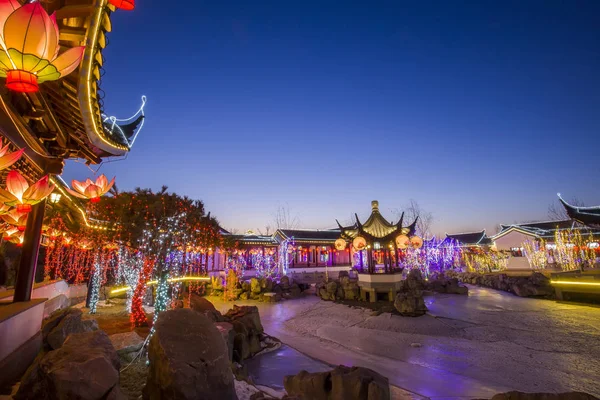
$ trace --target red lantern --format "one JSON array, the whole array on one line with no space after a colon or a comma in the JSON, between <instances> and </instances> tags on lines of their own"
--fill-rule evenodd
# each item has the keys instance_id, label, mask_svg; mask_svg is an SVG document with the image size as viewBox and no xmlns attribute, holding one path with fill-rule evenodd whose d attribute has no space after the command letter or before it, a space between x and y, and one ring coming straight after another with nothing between
<instances>
[{"instance_id":1,"label":"red lantern","mask_svg":"<svg viewBox=\"0 0 600 400\"><path fill-rule=\"evenodd\" d=\"M135 1L133 0L109 0L109 3L116 7L117 8L128 11L133 10L135 7Z\"/></svg>"},{"instance_id":2,"label":"red lantern","mask_svg":"<svg viewBox=\"0 0 600 400\"><path fill-rule=\"evenodd\" d=\"M26 93L37 92L39 89L37 81L37 77L33 74L29 72L21 70L11 70L7 71L6 82L6 87L11 90Z\"/></svg>"},{"instance_id":3,"label":"red lantern","mask_svg":"<svg viewBox=\"0 0 600 400\"><path fill-rule=\"evenodd\" d=\"M29 213L32 209L32 208L31 204L18 204L16 208L17 211L21 213Z\"/></svg>"}]
</instances>

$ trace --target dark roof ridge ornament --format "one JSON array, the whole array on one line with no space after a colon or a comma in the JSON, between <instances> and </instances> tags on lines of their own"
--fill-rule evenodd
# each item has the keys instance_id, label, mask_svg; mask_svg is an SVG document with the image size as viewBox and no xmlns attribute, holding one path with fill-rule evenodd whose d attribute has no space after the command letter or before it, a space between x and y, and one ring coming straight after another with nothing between
<instances>
[{"instance_id":1,"label":"dark roof ridge ornament","mask_svg":"<svg viewBox=\"0 0 600 400\"><path fill-rule=\"evenodd\" d=\"M400 228L402 228L402 225L404 217L404 213L403 211L398 222L396 225Z\"/></svg>"},{"instance_id":2,"label":"dark roof ridge ornament","mask_svg":"<svg viewBox=\"0 0 600 400\"><path fill-rule=\"evenodd\" d=\"M361 229L362 231L362 225L360 221L359 220L357 213L355 213L355 216L357 227Z\"/></svg>"}]
</instances>

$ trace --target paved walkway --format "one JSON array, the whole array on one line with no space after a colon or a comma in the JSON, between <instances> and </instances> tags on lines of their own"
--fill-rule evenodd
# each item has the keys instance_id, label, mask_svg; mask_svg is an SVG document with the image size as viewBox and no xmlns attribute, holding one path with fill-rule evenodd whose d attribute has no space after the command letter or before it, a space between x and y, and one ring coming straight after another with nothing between
<instances>
[{"instance_id":1,"label":"paved walkway","mask_svg":"<svg viewBox=\"0 0 600 400\"><path fill-rule=\"evenodd\" d=\"M315 295L273 304L250 302L235 303L258 305L265 331L300 352L329 364L342 364L368 367L388 377L393 385L403 388L415 397L436 398L490 398L496 393L510 390L558 392L572 390L579 390L600 396L600 384L597 378L600 374L600 308L591 306L564 304L551 301L519 298L510 294L489 289L470 287L470 296L434 295L425 299L431 314L417 318L405 318L388 314L371 316L369 310L358 309L319 300ZM224 311L231 307L231 303L215 302L215 306Z\"/></svg>"}]
</instances>

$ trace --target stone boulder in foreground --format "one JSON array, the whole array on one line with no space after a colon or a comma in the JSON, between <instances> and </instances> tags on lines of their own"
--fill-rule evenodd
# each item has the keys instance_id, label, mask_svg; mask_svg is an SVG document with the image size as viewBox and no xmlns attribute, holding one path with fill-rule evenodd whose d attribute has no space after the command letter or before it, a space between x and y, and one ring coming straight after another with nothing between
<instances>
[{"instance_id":1,"label":"stone boulder in foreground","mask_svg":"<svg viewBox=\"0 0 600 400\"><path fill-rule=\"evenodd\" d=\"M359 367L347 367L341 365L328 372L310 373L302 371L296 375L284 377L284 386L289 397L303 400L390 400L389 382L387 378L370 369Z\"/></svg>"},{"instance_id":2,"label":"stone boulder in foreground","mask_svg":"<svg viewBox=\"0 0 600 400\"><path fill-rule=\"evenodd\" d=\"M393 305L402 316L411 316L411 317L424 315L427 311L423 297L424 281L419 270L415 269L410 271L406 279L400 282L400 287Z\"/></svg>"},{"instance_id":3,"label":"stone boulder in foreground","mask_svg":"<svg viewBox=\"0 0 600 400\"><path fill-rule=\"evenodd\" d=\"M228 350L221 332L215 327L212 321L200 313L190 309L176 309L162 313L156 324L156 330L149 343L148 354L150 364L147 382L144 392L144 399L157 400L176 399L180 400L195 399L210 399L237 400L229 359Z\"/></svg>"},{"instance_id":4,"label":"stone boulder in foreground","mask_svg":"<svg viewBox=\"0 0 600 400\"><path fill-rule=\"evenodd\" d=\"M126 399L119 389L119 374L120 362L114 348L105 332L99 330L90 332L70 334L59 349L51 351L37 359L24 376L18 391L14 398L18 400L49 400L68 399L89 400L112 399Z\"/></svg>"}]
</instances>

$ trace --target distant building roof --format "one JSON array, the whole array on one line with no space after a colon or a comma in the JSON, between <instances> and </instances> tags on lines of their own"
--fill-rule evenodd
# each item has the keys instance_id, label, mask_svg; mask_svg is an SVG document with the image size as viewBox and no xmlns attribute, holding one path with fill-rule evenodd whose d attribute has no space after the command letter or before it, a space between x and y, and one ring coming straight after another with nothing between
<instances>
[{"instance_id":1,"label":"distant building roof","mask_svg":"<svg viewBox=\"0 0 600 400\"><path fill-rule=\"evenodd\" d=\"M273 236L280 242L291 237L297 242L330 242L332 243L339 238L341 233L339 229L322 230L312 229L278 229Z\"/></svg>"},{"instance_id":2,"label":"distant building roof","mask_svg":"<svg viewBox=\"0 0 600 400\"><path fill-rule=\"evenodd\" d=\"M600 227L600 206L591 207L575 206L569 204L560 197L558 193L559 199L566 211L568 215L571 219L588 226L596 226Z\"/></svg>"},{"instance_id":3,"label":"distant building roof","mask_svg":"<svg viewBox=\"0 0 600 400\"><path fill-rule=\"evenodd\" d=\"M490 245L492 241L486 234L485 230L475 232L470 232L451 234L446 234L446 239L455 239L462 246Z\"/></svg>"},{"instance_id":4,"label":"distant building roof","mask_svg":"<svg viewBox=\"0 0 600 400\"><path fill-rule=\"evenodd\" d=\"M591 228L572 220L558 220L554 221L544 221L519 224L505 225L506 224L501 225L501 231L490 239L495 240L514 230L533 236L539 239L549 240L553 240L557 231L572 229L578 230L582 236L600 236L600 229Z\"/></svg>"}]
</instances>

